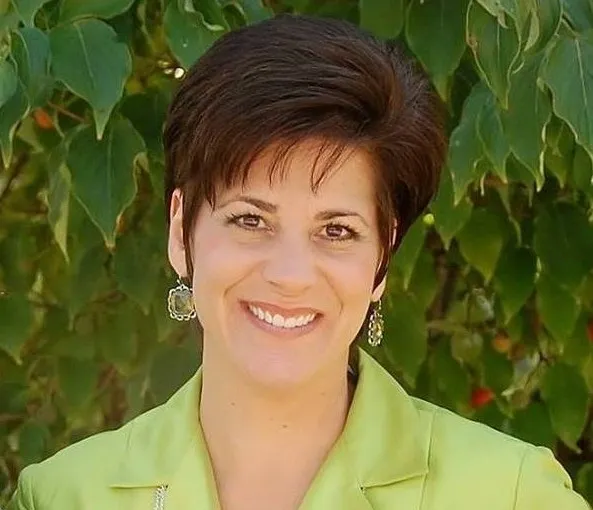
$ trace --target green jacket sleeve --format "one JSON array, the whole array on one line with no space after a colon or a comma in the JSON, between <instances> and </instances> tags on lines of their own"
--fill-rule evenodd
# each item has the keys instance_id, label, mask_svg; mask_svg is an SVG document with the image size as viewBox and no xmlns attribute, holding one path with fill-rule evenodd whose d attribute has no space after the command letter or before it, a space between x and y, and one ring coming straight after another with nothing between
<instances>
[{"instance_id":1,"label":"green jacket sleeve","mask_svg":"<svg viewBox=\"0 0 593 510\"><path fill-rule=\"evenodd\" d=\"M39 510L34 505L33 500L31 480L30 473L31 475L31 468L25 468L20 474L17 488L6 508L6 510Z\"/></svg>"},{"instance_id":2,"label":"green jacket sleeve","mask_svg":"<svg viewBox=\"0 0 593 510\"><path fill-rule=\"evenodd\" d=\"M514 510L590 510L591 508L583 498L573 490L571 480L568 474L555 458L551 451L547 448L529 446L525 452L518 479Z\"/></svg>"}]
</instances>

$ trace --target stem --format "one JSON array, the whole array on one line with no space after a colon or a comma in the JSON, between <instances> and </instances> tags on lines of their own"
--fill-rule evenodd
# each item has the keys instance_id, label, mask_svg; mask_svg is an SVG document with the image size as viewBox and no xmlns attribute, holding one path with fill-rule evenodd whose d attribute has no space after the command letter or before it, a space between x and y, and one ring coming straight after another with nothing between
<instances>
[{"instance_id":1,"label":"stem","mask_svg":"<svg viewBox=\"0 0 593 510\"><path fill-rule=\"evenodd\" d=\"M46 103L52 108L58 112L70 118L78 121L78 122L86 124L87 123L86 119L68 110L60 105L50 102Z\"/></svg>"}]
</instances>

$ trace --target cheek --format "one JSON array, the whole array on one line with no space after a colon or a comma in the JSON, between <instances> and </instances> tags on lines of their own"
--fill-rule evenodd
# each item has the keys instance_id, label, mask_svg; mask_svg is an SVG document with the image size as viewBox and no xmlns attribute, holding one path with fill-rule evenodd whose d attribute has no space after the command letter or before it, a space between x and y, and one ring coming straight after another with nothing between
<instances>
[{"instance_id":1,"label":"cheek","mask_svg":"<svg viewBox=\"0 0 593 510\"><path fill-rule=\"evenodd\" d=\"M325 264L325 273L338 298L342 302L342 306L353 306L366 308L371 296L376 270L376 257L373 249L365 250L342 257L335 257L330 261Z\"/></svg>"},{"instance_id":2,"label":"cheek","mask_svg":"<svg viewBox=\"0 0 593 510\"><path fill-rule=\"evenodd\" d=\"M249 250L238 250L235 244L229 241L228 236L224 236L214 232L207 232L197 237L193 247L194 272L193 281L194 298L198 314L216 306L229 290L243 279L251 271L255 264L256 258ZM202 325L208 317L201 317Z\"/></svg>"}]
</instances>

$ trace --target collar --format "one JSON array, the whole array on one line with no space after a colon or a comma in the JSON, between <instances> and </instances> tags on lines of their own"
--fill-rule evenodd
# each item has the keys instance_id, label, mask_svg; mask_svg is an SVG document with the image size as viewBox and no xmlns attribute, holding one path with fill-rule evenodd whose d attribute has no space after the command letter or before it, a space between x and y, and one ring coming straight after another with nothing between
<instances>
[{"instance_id":1,"label":"collar","mask_svg":"<svg viewBox=\"0 0 593 510\"><path fill-rule=\"evenodd\" d=\"M360 348L359 378L344 430L322 467L317 478L346 464L359 487L370 487L389 484L424 475L428 472L428 454L431 431L431 416L416 409L412 397L369 355ZM126 450L110 487L152 487L171 484L177 477L192 478L194 485L198 479L204 480L210 493L215 485L209 458L197 413L201 390L201 369L163 405L141 415L120 430L128 430Z\"/></svg>"}]
</instances>

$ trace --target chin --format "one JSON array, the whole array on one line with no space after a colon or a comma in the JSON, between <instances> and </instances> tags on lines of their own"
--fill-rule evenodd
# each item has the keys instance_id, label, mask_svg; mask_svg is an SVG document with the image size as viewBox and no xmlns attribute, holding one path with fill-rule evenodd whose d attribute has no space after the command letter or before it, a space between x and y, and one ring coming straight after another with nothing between
<instances>
[{"instance_id":1,"label":"chin","mask_svg":"<svg viewBox=\"0 0 593 510\"><path fill-rule=\"evenodd\" d=\"M245 341L245 349L237 348L233 350L233 363L244 376L256 384L273 389L286 389L304 384L313 378L320 368L318 364L320 358L303 350L296 352L292 349L273 349L258 347Z\"/></svg>"}]
</instances>

